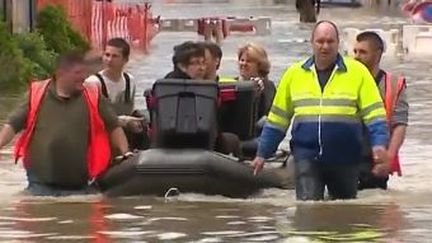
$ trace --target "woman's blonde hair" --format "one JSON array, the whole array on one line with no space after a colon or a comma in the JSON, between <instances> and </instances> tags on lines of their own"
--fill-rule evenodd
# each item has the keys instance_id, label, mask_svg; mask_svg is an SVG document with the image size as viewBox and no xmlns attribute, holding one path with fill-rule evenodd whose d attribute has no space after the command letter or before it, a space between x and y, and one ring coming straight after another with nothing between
<instances>
[{"instance_id":1,"label":"woman's blonde hair","mask_svg":"<svg viewBox=\"0 0 432 243\"><path fill-rule=\"evenodd\" d=\"M248 57L257 62L258 66L258 72L261 77L267 78L270 71L271 64L270 63L267 53L263 47L255 43L251 42L239 48L238 53L238 60L240 60L241 56L245 53L247 53Z\"/></svg>"}]
</instances>

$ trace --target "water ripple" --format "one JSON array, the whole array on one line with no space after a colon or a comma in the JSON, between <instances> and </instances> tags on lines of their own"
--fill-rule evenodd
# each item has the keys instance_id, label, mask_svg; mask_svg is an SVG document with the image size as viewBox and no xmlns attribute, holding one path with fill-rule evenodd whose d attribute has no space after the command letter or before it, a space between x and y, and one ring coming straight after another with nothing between
<instances>
[{"instance_id":1,"label":"water ripple","mask_svg":"<svg viewBox=\"0 0 432 243\"><path fill-rule=\"evenodd\" d=\"M116 214L106 215L105 218L115 220L130 220L140 219L144 218L141 216L130 214L122 213L118 213Z\"/></svg>"}]
</instances>

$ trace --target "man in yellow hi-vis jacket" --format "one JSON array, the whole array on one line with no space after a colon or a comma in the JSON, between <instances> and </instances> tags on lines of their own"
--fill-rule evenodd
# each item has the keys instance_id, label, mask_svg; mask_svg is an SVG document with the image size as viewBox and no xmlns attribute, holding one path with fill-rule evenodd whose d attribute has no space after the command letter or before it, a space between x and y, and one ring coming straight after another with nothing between
<instances>
[{"instance_id":1,"label":"man in yellow hi-vis jacket","mask_svg":"<svg viewBox=\"0 0 432 243\"><path fill-rule=\"evenodd\" d=\"M329 21L319 21L312 32L311 40L314 56L305 61L289 67L282 77L266 124L260 137L257 155L253 162L255 175L262 169L265 159L271 156L285 136L292 119L292 138L290 143L295 162L296 186L296 195L298 200L322 200L324 196L324 190L326 185L331 199L345 199L356 198L359 168L362 152L362 122L367 125L373 150L375 164L374 171L377 175L388 173L388 158L386 148L388 141L388 134L383 103L373 78L367 68L358 61L340 56L338 52L339 42L338 30L335 24Z\"/></svg>"}]
</instances>

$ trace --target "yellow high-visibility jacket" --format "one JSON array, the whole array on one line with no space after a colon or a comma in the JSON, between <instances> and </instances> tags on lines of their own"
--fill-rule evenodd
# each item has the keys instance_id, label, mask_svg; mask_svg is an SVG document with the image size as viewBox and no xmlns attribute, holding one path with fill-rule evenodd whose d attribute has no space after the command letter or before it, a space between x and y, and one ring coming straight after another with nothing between
<instances>
[{"instance_id":1,"label":"yellow high-visibility jacket","mask_svg":"<svg viewBox=\"0 0 432 243\"><path fill-rule=\"evenodd\" d=\"M313 58L293 65L285 72L278 87L268 119L267 123L261 136L258 152L258 156L268 157L283 138L293 119L292 130L291 148L296 160L309 159L345 163L358 161L361 155L362 147L362 136L363 122L368 128L372 145L386 145L388 141L388 135L385 118L385 112L378 88L372 76L366 67L354 59L338 56L334 69L323 90L320 85Z\"/></svg>"}]
</instances>

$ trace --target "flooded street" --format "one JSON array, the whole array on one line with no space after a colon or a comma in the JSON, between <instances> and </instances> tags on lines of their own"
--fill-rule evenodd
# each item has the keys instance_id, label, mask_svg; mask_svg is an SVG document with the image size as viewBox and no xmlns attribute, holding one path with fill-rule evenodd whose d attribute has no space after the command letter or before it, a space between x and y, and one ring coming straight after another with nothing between
<instances>
[{"instance_id":1,"label":"flooded street","mask_svg":"<svg viewBox=\"0 0 432 243\"><path fill-rule=\"evenodd\" d=\"M384 57L383 67L405 75L408 81L408 91L410 106L410 124L406 141L401 152L403 174L401 178L391 177L388 191L374 190L362 191L356 200L346 201L307 203L296 202L294 192L272 189L248 199L232 199L216 196L184 194L168 200L161 198L139 197L108 199L101 196L54 198L36 198L23 195L22 190L26 185L24 171L20 165L15 165L10 157L11 147L0 152L0 242L145 242L164 241L197 242L325 242L332 239L332 233L347 234L348 238L366 242L429 242L432 237L432 165L431 161L432 151L432 128L430 124L432 117L432 62L416 58ZM236 51L239 46L250 40L264 45L268 52L272 66L270 78L277 82L284 69L311 54L308 40L312 25L298 24L298 18L293 5L262 4L269 1L213 1L223 3L181 4L163 4L170 1L153 0L153 13L166 18L228 15L237 16L270 16L272 20L272 35L266 36L237 35L229 36L222 44L224 54L220 74L236 76ZM201 39L193 32L161 32L153 41L149 56L136 55L127 66L138 82L137 101L138 108L144 108L143 91L150 87L155 80L162 77L172 69L171 57L173 46L183 41ZM398 29L407 21L395 11L385 12L363 8L357 9L331 9L325 8L318 18L334 20L340 27ZM1 93L0 102L0 119L2 123L17 101L17 97L6 97ZM348 240L339 238L342 243Z\"/></svg>"}]
</instances>

